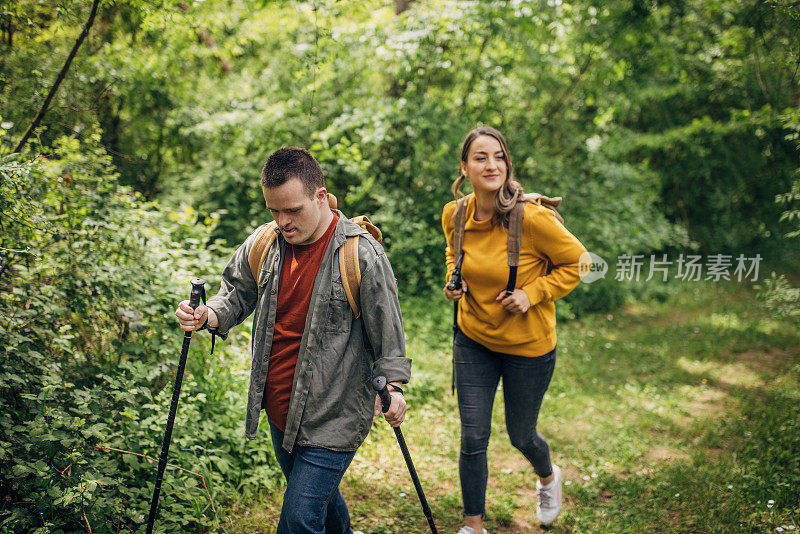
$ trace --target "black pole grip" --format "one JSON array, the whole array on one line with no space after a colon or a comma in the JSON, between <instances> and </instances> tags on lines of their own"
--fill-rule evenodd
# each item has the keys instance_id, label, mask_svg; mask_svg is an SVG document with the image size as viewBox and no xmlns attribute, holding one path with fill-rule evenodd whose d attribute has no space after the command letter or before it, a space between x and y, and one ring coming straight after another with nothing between
<instances>
[{"instance_id":1,"label":"black pole grip","mask_svg":"<svg viewBox=\"0 0 800 534\"><path fill-rule=\"evenodd\" d=\"M194 310L198 307L203 294L204 286L206 282L200 278L195 278L191 280L192 288L190 296L190 305Z\"/></svg>"},{"instance_id":2,"label":"black pole grip","mask_svg":"<svg viewBox=\"0 0 800 534\"><path fill-rule=\"evenodd\" d=\"M387 386L387 382L386 378L382 376L377 376L373 381L373 388L377 393L381 400L383 414L389 410L391 402L391 398Z\"/></svg>"}]
</instances>

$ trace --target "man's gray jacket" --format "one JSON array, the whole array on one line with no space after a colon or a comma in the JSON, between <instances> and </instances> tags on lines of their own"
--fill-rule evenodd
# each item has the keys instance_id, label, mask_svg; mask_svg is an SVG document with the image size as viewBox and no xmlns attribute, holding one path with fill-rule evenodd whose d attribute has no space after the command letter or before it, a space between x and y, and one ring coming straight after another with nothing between
<instances>
[{"instance_id":1,"label":"man's gray jacket","mask_svg":"<svg viewBox=\"0 0 800 534\"><path fill-rule=\"evenodd\" d=\"M388 381L408 382L411 360L405 356L404 332L393 271L382 247L368 233L338 212L339 219L315 280L294 376L283 448L291 452L295 444L344 451L355 451L367 436L372 422L375 398L371 385L372 376L384 375ZM245 434L250 439L256 438L274 332L279 282L286 244L280 233L267 255L258 282L252 276L248 259L251 248L262 226L252 233L233 255L223 272L220 291L207 302L219 319L219 332L222 336L255 311L251 344L252 356ZM361 318L355 318L347 299L339 270L338 253L348 236L360 235L359 252Z\"/></svg>"}]
</instances>

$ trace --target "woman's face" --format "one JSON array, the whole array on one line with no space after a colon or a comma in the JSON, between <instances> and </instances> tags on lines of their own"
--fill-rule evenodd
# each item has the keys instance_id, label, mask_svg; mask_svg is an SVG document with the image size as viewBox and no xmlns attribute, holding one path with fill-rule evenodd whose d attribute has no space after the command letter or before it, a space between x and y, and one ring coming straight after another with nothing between
<instances>
[{"instance_id":1,"label":"woman's face","mask_svg":"<svg viewBox=\"0 0 800 534\"><path fill-rule=\"evenodd\" d=\"M505 184L507 174L507 162L499 141L490 135L479 135L470 145L466 162L461 163L461 173L470 180L474 192L495 193Z\"/></svg>"}]
</instances>

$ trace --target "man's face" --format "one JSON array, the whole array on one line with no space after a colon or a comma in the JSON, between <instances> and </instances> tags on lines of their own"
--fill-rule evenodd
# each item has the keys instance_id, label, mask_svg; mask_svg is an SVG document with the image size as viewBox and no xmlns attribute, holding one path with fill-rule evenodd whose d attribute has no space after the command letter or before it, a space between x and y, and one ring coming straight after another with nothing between
<instances>
[{"instance_id":1,"label":"man's face","mask_svg":"<svg viewBox=\"0 0 800 534\"><path fill-rule=\"evenodd\" d=\"M323 209L329 209L327 205L327 192L324 187L318 188L314 195L309 195L302 182L299 178L291 178L282 185L270 188L262 186L267 208L275 219L282 234L288 243L295 244L307 244L312 243L321 237L327 229L323 219Z\"/></svg>"}]
</instances>

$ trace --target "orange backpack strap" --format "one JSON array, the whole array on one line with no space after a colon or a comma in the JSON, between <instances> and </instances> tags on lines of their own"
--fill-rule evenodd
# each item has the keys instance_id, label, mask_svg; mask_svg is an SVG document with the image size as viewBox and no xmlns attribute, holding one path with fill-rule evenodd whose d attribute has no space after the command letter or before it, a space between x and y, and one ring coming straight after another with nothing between
<instances>
[{"instance_id":1,"label":"orange backpack strap","mask_svg":"<svg viewBox=\"0 0 800 534\"><path fill-rule=\"evenodd\" d=\"M339 264L342 281L349 304L356 318L361 317L360 302L360 294L361 274L359 266L359 236L355 235L347 238L339 253ZM378 242L382 242L382 232L374 225L369 220L367 216L362 215L351 218L351 221L367 231Z\"/></svg>"},{"instance_id":2,"label":"orange backpack strap","mask_svg":"<svg viewBox=\"0 0 800 534\"><path fill-rule=\"evenodd\" d=\"M248 258L251 273L256 283L258 284L261 271L268 252L270 248L275 241L277 234L276 230L277 226L277 222L273 221L265 226L258 234L250 251Z\"/></svg>"},{"instance_id":3,"label":"orange backpack strap","mask_svg":"<svg viewBox=\"0 0 800 534\"><path fill-rule=\"evenodd\" d=\"M368 232L377 242L382 243L382 232L373 224L371 222L366 215L362 215L351 218L350 220Z\"/></svg>"},{"instance_id":4,"label":"orange backpack strap","mask_svg":"<svg viewBox=\"0 0 800 534\"><path fill-rule=\"evenodd\" d=\"M351 308L356 318L361 317L360 306L360 291L361 275L359 267L359 255L358 251L359 241L359 236L348 237L339 252L339 264L341 277L347 298Z\"/></svg>"}]
</instances>

